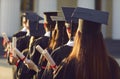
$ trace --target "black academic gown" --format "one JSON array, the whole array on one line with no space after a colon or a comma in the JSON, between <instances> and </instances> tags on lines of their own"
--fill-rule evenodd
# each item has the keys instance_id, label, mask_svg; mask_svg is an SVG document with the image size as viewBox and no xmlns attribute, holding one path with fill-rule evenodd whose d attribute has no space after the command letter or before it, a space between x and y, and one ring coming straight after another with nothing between
<instances>
[{"instance_id":1,"label":"black academic gown","mask_svg":"<svg viewBox=\"0 0 120 79\"><path fill-rule=\"evenodd\" d=\"M12 35L14 36L11 37L15 37L18 38L26 35L28 33L24 31L20 31L18 32Z\"/></svg>"},{"instance_id":2,"label":"black academic gown","mask_svg":"<svg viewBox=\"0 0 120 79\"><path fill-rule=\"evenodd\" d=\"M37 39L36 40L34 43L34 44L33 48L34 46L33 51L30 55L30 59L37 65L38 65L38 62L41 54L37 51L35 47L37 46L35 45L40 45L44 50L47 46L48 48L49 38L48 36L44 36L42 37L41 37ZM32 79L33 77L36 73L34 70L29 69L24 65L22 65L22 69L21 73L19 77L21 78L19 79Z\"/></svg>"},{"instance_id":3,"label":"black academic gown","mask_svg":"<svg viewBox=\"0 0 120 79\"><path fill-rule=\"evenodd\" d=\"M69 63L65 63L67 62L66 58L59 66L57 70L56 70L54 74L53 79L76 79L75 74L76 70L75 72L76 69L75 68L75 59L72 59ZM120 79L120 69L119 65L113 58L109 57L109 64L111 71L111 75L110 75L112 79ZM65 70L66 70L66 71L65 72Z\"/></svg>"},{"instance_id":4,"label":"black academic gown","mask_svg":"<svg viewBox=\"0 0 120 79\"><path fill-rule=\"evenodd\" d=\"M120 79L120 67L118 63L111 57L109 57L110 68L111 70L112 75L112 79Z\"/></svg>"},{"instance_id":5,"label":"black academic gown","mask_svg":"<svg viewBox=\"0 0 120 79\"><path fill-rule=\"evenodd\" d=\"M12 35L14 36L11 37L16 37L18 39L21 37L26 36L27 32L23 31L20 31L18 32ZM9 56L10 54L8 56L8 63L11 64ZM17 43L17 45L18 45L18 44Z\"/></svg>"},{"instance_id":6,"label":"black academic gown","mask_svg":"<svg viewBox=\"0 0 120 79\"><path fill-rule=\"evenodd\" d=\"M41 55L40 59L39 60L38 66L40 70L38 73L37 77L39 78L37 79L41 79L43 73L46 67L48 61L47 61L45 57ZM52 49L48 48L45 50L47 50L50 55L52 51Z\"/></svg>"},{"instance_id":7,"label":"black academic gown","mask_svg":"<svg viewBox=\"0 0 120 79\"><path fill-rule=\"evenodd\" d=\"M31 57L31 61L32 59L34 63L38 65L39 59L41 55L40 52L37 51L35 47L38 45L39 45L44 49L48 47L49 39L49 37L45 36L42 37L36 40L36 42L34 46L33 47L33 51Z\"/></svg>"},{"instance_id":8,"label":"black academic gown","mask_svg":"<svg viewBox=\"0 0 120 79\"><path fill-rule=\"evenodd\" d=\"M71 52L73 47L68 45L64 45L62 46L61 46L55 49L51 54L52 57L56 64L57 65L59 65L63 59L67 57ZM52 79L53 77L53 69L49 68L46 68L44 72L43 71L42 79Z\"/></svg>"},{"instance_id":9,"label":"black academic gown","mask_svg":"<svg viewBox=\"0 0 120 79\"><path fill-rule=\"evenodd\" d=\"M21 51L21 52L25 49L29 47L29 44L31 36L22 36L21 38L20 36L18 40L17 38L17 43L16 46L17 44L17 49Z\"/></svg>"},{"instance_id":10,"label":"black academic gown","mask_svg":"<svg viewBox=\"0 0 120 79\"><path fill-rule=\"evenodd\" d=\"M53 77L52 79L76 79L75 74L75 69L76 71L75 66L75 59L72 59L68 64L66 59L64 59L60 65L59 65L57 70L54 72Z\"/></svg>"},{"instance_id":11,"label":"black academic gown","mask_svg":"<svg viewBox=\"0 0 120 79\"><path fill-rule=\"evenodd\" d=\"M20 31L18 32L12 35L14 36L11 37L16 37L18 41L19 40L19 42L17 42L16 46L17 44L17 48L21 49L19 50L24 50L21 48L25 48L21 46L19 46L20 44L19 45L20 40L18 39L22 39L22 37L25 37L27 33L26 31ZM8 58L8 62L11 66L10 58L10 55L9 53L7 60Z\"/></svg>"}]
</instances>

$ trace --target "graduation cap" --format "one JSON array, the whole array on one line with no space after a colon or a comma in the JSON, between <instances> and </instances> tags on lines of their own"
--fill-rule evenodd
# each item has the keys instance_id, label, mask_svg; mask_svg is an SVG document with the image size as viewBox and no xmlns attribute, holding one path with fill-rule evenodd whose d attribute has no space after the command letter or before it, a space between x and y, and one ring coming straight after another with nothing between
<instances>
[{"instance_id":1,"label":"graduation cap","mask_svg":"<svg viewBox=\"0 0 120 79\"><path fill-rule=\"evenodd\" d=\"M51 16L57 16L58 12L44 12L45 18L45 20L51 22L52 21L50 17Z\"/></svg>"},{"instance_id":2,"label":"graduation cap","mask_svg":"<svg viewBox=\"0 0 120 79\"><path fill-rule=\"evenodd\" d=\"M65 27L66 29L65 24L65 18L60 16L50 16L52 20L52 21L56 21L56 25L55 30L57 28L60 32L62 36L61 39L62 45L66 43L68 41L68 37L66 31Z\"/></svg>"},{"instance_id":3,"label":"graduation cap","mask_svg":"<svg viewBox=\"0 0 120 79\"><path fill-rule=\"evenodd\" d=\"M50 16L52 21L56 21L56 23L58 26L59 29L59 26L63 25L63 22L65 26L65 18L60 16Z\"/></svg>"},{"instance_id":4,"label":"graduation cap","mask_svg":"<svg viewBox=\"0 0 120 79\"><path fill-rule=\"evenodd\" d=\"M37 14L32 12L28 12L30 13L27 13L26 18L33 22L40 22L38 21L42 20L44 19Z\"/></svg>"},{"instance_id":5,"label":"graduation cap","mask_svg":"<svg viewBox=\"0 0 120 79\"><path fill-rule=\"evenodd\" d=\"M102 24L107 24L108 20L108 14L110 13L107 12L96 10L85 8L77 7L74 11L73 15L72 16L73 19L77 18L78 19L82 19L88 21L94 22ZM77 20L76 20L77 22L79 21Z\"/></svg>"},{"instance_id":6,"label":"graduation cap","mask_svg":"<svg viewBox=\"0 0 120 79\"><path fill-rule=\"evenodd\" d=\"M74 18L75 18L79 19L79 25L80 23L79 28L80 32L83 33L95 35L101 33L101 26L100 28L101 24L107 24L108 18L108 12L101 11L85 8L77 7L74 11L73 15L71 16Z\"/></svg>"},{"instance_id":7,"label":"graduation cap","mask_svg":"<svg viewBox=\"0 0 120 79\"><path fill-rule=\"evenodd\" d=\"M21 16L25 17L29 14L34 13L31 11L26 11L21 13L23 14Z\"/></svg>"},{"instance_id":8,"label":"graduation cap","mask_svg":"<svg viewBox=\"0 0 120 79\"><path fill-rule=\"evenodd\" d=\"M66 22L70 23L71 21L71 16L75 8L71 7L62 7L62 9Z\"/></svg>"},{"instance_id":9,"label":"graduation cap","mask_svg":"<svg viewBox=\"0 0 120 79\"><path fill-rule=\"evenodd\" d=\"M76 22L77 20L78 19L74 18L71 17L75 9L76 8L70 7L62 7L63 12L66 22L70 23L71 29L70 28L71 36L71 40L73 40L73 38L77 30L78 24L78 22Z\"/></svg>"}]
</instances>

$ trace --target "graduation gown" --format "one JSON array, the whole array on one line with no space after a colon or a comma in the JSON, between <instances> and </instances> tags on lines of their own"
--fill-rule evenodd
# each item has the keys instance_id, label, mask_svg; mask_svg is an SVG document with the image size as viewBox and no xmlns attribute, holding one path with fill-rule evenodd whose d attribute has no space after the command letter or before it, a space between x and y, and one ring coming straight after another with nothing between
<instances>
[{"instance_id":1,"label":"graduation gown","mask_svg":"<svg viewBox=\"0 0 120 79\"><path fill-rule=\"evenodd\" d=\"M68 57L68 56L71 52L73 47L66 45L59 47L54 51L53 51L51 55L57 66L58 65L59 65L64 58Z\"/></svg>"},{"instance_id":2,"label":"graduation gown","mask_svg":"<svg viewBox=\"0 0 120 79\"><path fill-rule=\"evenodd\" d=\"M66 60L66 58L59 66L57 70L56 70L54 74L53 79L76 79L75 76L75 71L76 73L75 69L76 71L75 66L75 59L71 60L68 64ZM109 57L109 64L111 71L111 75L109 75L113 78L111 79L120 79L120 68L118 64L113 58ZM65 70L66 70L66 71L65 72Z\"/></svg>"},{"instance_id":3,"label":"graduation gown","mask_svg":"<svg viewBox=\"0 0 120 79\"><path fill-rule=\"evenodd\" d=\"M11 37L15 37L18 38L26 35L28 33L24 31L20 31L16 33Z\"/></svg>"},{"instance_id":4,"label":"graduation gown","mask_svg":"<svg viewBox=\"0 0 120 79\"><path fill-rule=\"evenodd\" d=\"M30 74L36 74L36 72L34 70L28 69L26 65L21 61L20 61L17 68L17 75L18 77L16 78L21 79L33 79L33 75Z\"/></svg>"},{"instance_id":5,"label":"graduation gown","mask_svg":"<svg viewBox=\"0 0 120 79\"><path fill-rule=\"evenodd\" d=\"M47 47L48 46L49 38L48 36L44 36L39 38L34 42L34 44L33 48L34 46L33 51L30 55L30 59L37 65L38 65L39 57L40 59L40 53L36 50L35 46L36 48L36 45L40 45L43 49ZM22 67L23 68L20 76L20 79L27 79L25 78L29 79L33 78L33 76L37 73L33 70L28 69L24 64Z\"/></svg>"},{"instance_id":6,"label":"graduation gown","mask_svg":"<svg viewBox=\"0 0 120 79\"><path fill-rule=\"evenodd\" d=\"M27 32L25 31L20 31L18 32L11 37L16 37L17 38L16 47L16 48L20 50L21 52L29 46L29 44L30 36L26 36ZM11 55L9 53L8 58L8 63L11 64L9 56Z\"/></svg>"},{"instance_id":7,"label":"graduation gown","mask_svg":"<svg viewBox=\"0 0 120 79\"><path fill-rule=\"evenodd\" d=\"M67 61L68 60L64 59L61 64L60 64L58 68L53 75L53 79L76 79L75 72L76 72L75 69L76 71L75 66L75 59L72 59L68 64Z\"/></svg>"},{"instance_id":8,"label":"graduation gown","mask_svg":"<svg viewBox=\"0 0 120 79\"><path fill-rule=\"evenodd\" d=\"M23 31L22 30L14 34L14 33L12 37L16 37L18 39L22 37L26 36L27 33L26 31ZM9 54L7 59L8 59L8 62L11 65L12 65L10 61L10 54ZM18 46L18 43L16 45ZM19 47L18 47L19 48Z\"/></svg>"},{"instance_id":9,"label":"graduation gown","mask_svg":"<svg viewBox=\"0 0 120 79\"><path fill-rule=\"evenodd\" d=\"M39 59L41 55L40 52L37 51L35 47L38 45L40 45L44 50L47 46L48 48L49 38L50 37L44 36L39 39L37 39L35 45L33 46L33 50L31 56L31 61L32 59L34 63L38 65Z\"/></svg>"},{"instance_id":10,"label":"graduation gown","mask_svg":"<svg viewBox=\"0 0 120 79\"><path fill-rule=\"evenodd\" d=\"M110 68L111 70L112 75L112 79L120 79L120 68L118 63L111 57L109 57Z\"/></svg>"},{"instance_id":11,"label":"graduation gown","mask_svg":"<svg viewBox=\"0 0 120 79\"><path fill-rule=\"evenodd\" d=\"M39 79L41 79L43 73L46 67L48 61L46 59L42 54L39 60L38 66L40 70L40 72L38 72L38 76L37 74L38 78ZM51 54L52 50L53 49L47 48L48 53Z\"/></svg>"},{"instance_id":12,"label":"graduation gown","mask_svg":"<svg viewBox=\"0 0 120 79\"><path fill-rule=\"evenodd\" d=\"M25 49L29 47L29 44L31 36L24 36L20 37L17 41L17 45L16 43L17 46L17 50L18 48L21 52Z\"/></svg>"},{"instance_id":13,"label":"graduation gown","mask_svg":"<svg viewBox=\"0 0 120 79\"><path fill-rule=\"evenodd\" d=\"M67 56L71 53L73 46L73 41L69 41L68 43L55 49L51 54L52 57L56 64L57 65L59 65L64 58L69 57ZM50 68L46 69L48 68L46 68L42 76L42 79L52 79L53 75L53 70ZM72 44L72 45L71 46L71 44Z\"/></svg>"}]
</instances>

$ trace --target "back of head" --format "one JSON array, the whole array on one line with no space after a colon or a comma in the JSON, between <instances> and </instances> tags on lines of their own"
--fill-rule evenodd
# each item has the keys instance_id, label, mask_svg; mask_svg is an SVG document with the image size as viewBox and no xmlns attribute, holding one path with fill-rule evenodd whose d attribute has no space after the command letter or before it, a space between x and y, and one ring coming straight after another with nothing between
<instances>
[{"instance_id":1,"label":"back of head","mask_svg":"<svg viewBox=\"0 0 120 79\"><path fill-rule=\"evenodd\" d=\"M77 29L78 23L79 22L76 22L75 18L73 21L72 17L71 17L75 9L74 7L62 7L62 10L67 24L68 22L70 25L71 26L67 28L69 29L71 34L70 38L72 41L74 37Z\"/></svg>"},{"instance_id":2,"label":"back of head","mask_svg":"<svg viewBox=\"0 0 120 79\"><path fill-rule=\"evenodd\" d=\"M29 25L30 35L36 37L36 38L42 35L37 33L41 33L37 31L41 31L37 28L39 28L39 21L44 19L37 14L33 12L29 12L31 13L27 13L26 17L29 21Z\"/></svg>"},{"instance_id":3,"label":"back of head","mask_svg":"<svg viewBox=\"0 0 120 79\"><path fill-rule=\"evenodd\" d=\"M58 29L57 28L58 34L57 36L56 36L58 40L58 42L62 45L67 43L68 39L68 38L65 25L65 21L58 21L57 25Z\"/></svg>"},{"instance_id":4,"label":"back of head","mask_svg":"<svg viewBox=\"0 0 120 79\"><path fill-rule=\"evenodd\" d=\"M108 57L106 49L104 42L104 41L101 30L101 24L107 24L108 17L108 13L106 12L98 11L90 9L82 8L79 7L75 9L73 16L73 18L77 18L79 20L78 24L79 23L78 29L75 38L75 45L72 52L68 58L69 62L72 58L76 58L77 60L76 71L76 75L77 79L111 79L111 77L109 76L111 73L109 67Z\"/></svg>"},{"instance_id":5,"label":"back of head","mask_svg":"<svg viewBox=\"0 0 120 79\"><path fill-rule=\"evenodd\" d=\"M55 23L55 21L51 21L53 20L49 17L52 16L57 16L58 12L44 12L44 27L48 29L49 31L54 29L56 21Z\"/></svg>"},{"instance_id":6,"label":"back of head","mask_svg":"<svg viewBox=\"0 0 120 79\"><path fill-rule=\"evenodd\" d=\"M65 25L65 21L63 17L57 16L51 16L52 20L55 21L56 21L56 25L54 30L53 30L51 43L50 46L50 47L55 48L64 44L68 41L67 32L66 34Z\"/></svg>"}]
</instances>

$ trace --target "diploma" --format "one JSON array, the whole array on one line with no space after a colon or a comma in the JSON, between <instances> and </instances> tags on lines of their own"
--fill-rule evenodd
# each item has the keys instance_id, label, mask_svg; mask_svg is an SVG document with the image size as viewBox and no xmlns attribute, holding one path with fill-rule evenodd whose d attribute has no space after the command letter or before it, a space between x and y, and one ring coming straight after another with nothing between
<instances>
[{"instance_id":1,"label":"diploma","mask_svg":"<svg viewBox=\"0 0 120 79\"><path fill-rule=\"evenodd\" d=\"M36 48L42 55L43 50L44 51L39 44L38 46L37 44Z\"/></svg>"},{"instance_id":2,"label":"diploma","mask_svg":"<svg viewBox=\"0 0 120 79\"><path fill-rule=\"evenodd\" d=\"M38 45L37 44L36 48L47 60L50 64L54 71L56 69L57 67L54 61L46 49L44 50Z\"/></svg>"},{"instance_id":3,"label":"diploma","mask_svg":"<svg viewBox=\"0 0 120 79\"><path fill-rule=\"evenodd\" d=\"M14 48L14 52L17 53L15 54L19 56L17 57L21 57L20 58L25 64L28 68L32 69L37 72L39 71L38 67L35 65L33 61L28 59L16 48Z\"/></svg>"},{"instance_id":4,"label":"diploma","mask_svg":"<svg viewBox=\"0 0 120 79\"><path fill-rule=\"evenodd\" d=\"M50 64L54 71L57 67L56 64L53 59L50 55L46 49L42 52L42 53Z\"/></svg>"},{"instance_id":5,"label":"diploma","mask_svg":"<svg viewBox=\"0 0 120 79\"><path fill-rule=\"evenodd\" d=\"M13 48L14 53L16 53L16 54L22 61L29 62L26 58L17 48Z\"/></svg>"},{"instance_id":6,"label":"diploma","mask_svg":"<svg viewBox=\"0 0 120 79\"><path fill-rule=\"evenodd\" d=\"M17 38L16 37L12 37L12 47L15 48L16 48Z\"/></svg>"},{"instance_id":7,"label":"diploma","mask_svg":"<svg viewBox=\"0 0 120 79\"><path fill-rule=\"evenodd\" d=\"M12 49L16 48L17 38L16 37L12 37L12 45L11 49ZM16 55L13 51L13 56L17 56Z\"/></svg>"},{"instance_id":8,"label":"diploma","mask_svg":"<svg viewBox=\"0 0 120 79\"><path fill-rule=\"evenodd\" d=\"M2 35L6 43L7 42L8 44L9 40L7 36L6 33L2 33Z\"/></svg>"}]
</instances>

